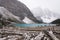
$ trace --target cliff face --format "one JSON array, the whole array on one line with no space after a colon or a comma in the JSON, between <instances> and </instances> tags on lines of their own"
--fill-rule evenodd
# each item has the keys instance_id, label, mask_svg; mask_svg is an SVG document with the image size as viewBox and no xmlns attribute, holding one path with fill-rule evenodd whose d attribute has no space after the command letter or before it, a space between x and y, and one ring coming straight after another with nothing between
<instances>
[{"instance_id":1,"label":"cliff face","mask_svg":"<svg viewBox=\"0 0 60 40\"><path fill-rule=\"evenodd\" d=\"M0 6L4 7L5 8L9 11L15 15L20 17L21 21L22 20L26 17L25 16L32 20L33 21L37 23L42 23L36 19L30 11L27 7L25 7L27 6L22 3L16 0L0 0Z\"/></svg>"}]
</instances>

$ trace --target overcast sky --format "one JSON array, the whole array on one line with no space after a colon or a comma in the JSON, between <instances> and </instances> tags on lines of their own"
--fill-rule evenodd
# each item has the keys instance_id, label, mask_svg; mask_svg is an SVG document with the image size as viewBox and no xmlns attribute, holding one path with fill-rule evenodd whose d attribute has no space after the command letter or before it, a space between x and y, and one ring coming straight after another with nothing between
<instances>
[{"instance_id":1,"label":"overcast sky","mask_svg":"<svg viewBox=\"0 0 60 40\"><path fill-rule=\"evenodd\" d=\"M27 7L31 10L34 8L39 7L43 8L47 8L55 12L60 13L60 0L18 0L24 3L26 6L27 4Z\"/></svg>"}]
</instances>

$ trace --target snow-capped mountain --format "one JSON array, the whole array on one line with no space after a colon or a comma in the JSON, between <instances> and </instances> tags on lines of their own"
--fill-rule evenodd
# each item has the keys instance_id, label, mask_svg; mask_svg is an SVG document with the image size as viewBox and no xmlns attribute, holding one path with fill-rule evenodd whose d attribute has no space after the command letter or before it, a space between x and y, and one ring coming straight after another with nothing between
<instances>
[{"instance_id":1,"label":"snow-capped mountain","mask_svg":"<svg viewBox=\"0 0 60 40\"><path fill-rule=\"evenodd\" d=\"M40 17L40 20L41 18L44 23L50 23L54 21L55 20L60 18L60 14L58 13L52 12L51 10L44 8L46 9L38 8L34 8L32 11L32 12L37 19L37 16Z\"/></svg>"}]
</instances>

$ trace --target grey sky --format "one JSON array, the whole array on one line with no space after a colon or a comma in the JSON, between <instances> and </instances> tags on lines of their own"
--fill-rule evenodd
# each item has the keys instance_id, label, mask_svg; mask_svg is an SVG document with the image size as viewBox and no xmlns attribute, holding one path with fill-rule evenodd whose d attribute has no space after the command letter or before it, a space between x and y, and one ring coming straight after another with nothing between
<instances>
[{"instance_id":1,"label":"grey sky","mask_svg":"<svg viewBox=\"0 0 60 40\"><path fill-rule=\"evenodd\" d=\"M47 8L55 12L60 13L60 0L18 0L24 3L26 6L27 4L27 6L30 10L37 7L40 7L44 9L45 8Z\"/></svg>"}]
</instances>

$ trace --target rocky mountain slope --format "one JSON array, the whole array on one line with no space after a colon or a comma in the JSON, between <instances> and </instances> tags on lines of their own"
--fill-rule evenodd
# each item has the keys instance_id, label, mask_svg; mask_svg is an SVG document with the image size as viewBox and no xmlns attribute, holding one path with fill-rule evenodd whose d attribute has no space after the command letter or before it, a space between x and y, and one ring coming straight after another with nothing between
<instances>
[{"instance_id":1,"label":"rocky mountain slope","mask_svg":"<svg viewBox=\"0 0 60 40\"><path fill-rule=\"evenodd\" d=\"M57 19L52 22L50 23L56 24L54 23L59 24L60 24L60 19Z\"/></svg>"},{"instance_id":2,"label":"rocky mountain slope","mask_svg":"<svg viewBox=\"0 0 60 40\"><path fill-rule=\"evenodd\" d=\"M25 5L17 0L0 0L0 6L4 7L5 8L16 16L20 17L20 20L22 20L26 17L27 17L36 23L42 23L42 22L37 20L31 12L26 6L27 5Z\"/></svg>"},{"instance_id":3,"label":"rocky mountain slope","mask_svg":"<svg viewBox=\"0 0 60 40\"><path fill-rule=\"evenodd\" d=\"M19 17L14 15L6 9L4 7L0 7L0 23L4 24L2 25L7 25L13 22L18 23L23 23L25 22L21 21Z\"/></svg>"}]
</instances>

